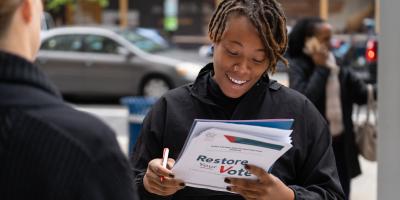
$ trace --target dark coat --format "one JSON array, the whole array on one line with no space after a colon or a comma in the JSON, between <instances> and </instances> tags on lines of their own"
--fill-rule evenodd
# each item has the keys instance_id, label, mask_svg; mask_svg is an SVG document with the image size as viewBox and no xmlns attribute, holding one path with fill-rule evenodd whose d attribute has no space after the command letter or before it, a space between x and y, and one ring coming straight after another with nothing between
<instances>
[{"instance_id":1,"label":"dark coat","mask_svg":"<svg viewBox=\"0 0 400 200\"><path fill-rule=\"evenodd\" d=\"M121 151L114 134L106 125L96 118L90 115L76 110L64 103L61 97L44 75L34 66L25 59L0 51L0 199L4 200L19 199L65 200L69 199L128 200L137 199L130 172L129 163Z\"/></svg>"},{"instance_id":2,"label":"dark coat","mask_svg":"<svg viewBox=\"0 0 400 200\"><path fill-rule=\"evenodd\" d=\"M341 67L339 75L339 78L341 94L341 100L344 128L344 133L334 139L333 143L335 155L338 163L338 168L344 168L345 172L343 172L349 179L358 175L361 173L358 157L358 150L355 141L355 136L353 128L352 114L353 110L353 104L365 104L367 100L367 87L365 83L355 76L349 68L345 68ZM311 59L306 56L301 56L301 57L290 59L289 82L290 87L302 93L311 100L323 116L325 116L326 91L325 89L327 80L329 76L330 72L325 66L315 66Z\"/></svg>"},{"instance_id":3,"label":"dark coat","mask_svg":"<svg viewBox=\"0 0 400 200\"><path fill-rule=\"evenodd\" d=\"M161 197L148 193L143 186L143 178L149 161L155 158L160 158L164 147L170 148L170 157L176 159L181 151L194 119L198 118L205 119L235 119L240 120L253 119L291 118L295 119L292 136L294 146L273 165L272 173L295 191L296 199L344 199L337 174L333 152L331 146L331 139L325 121L312 104L302 95L273 81L269 80L267 76L261 78L257 84L242 98L231 116L220 106L210 98L207 92L207 82L213 67L209 63L200 73L195 83L172 90L162 97L153 107L145 119L142 130L131 159L133 166L138 174L136 179L142 199L227 199L232 200L244 198L240 196L222 192L187 187L170 197Z\"/></svg>"}]
</instances>

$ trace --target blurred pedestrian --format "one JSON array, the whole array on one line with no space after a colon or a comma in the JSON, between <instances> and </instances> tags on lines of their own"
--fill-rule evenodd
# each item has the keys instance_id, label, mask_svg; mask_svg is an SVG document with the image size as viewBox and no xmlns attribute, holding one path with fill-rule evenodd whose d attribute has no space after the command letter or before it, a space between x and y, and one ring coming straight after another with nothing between
<instances>
[{"instance_id":1,"label":"blurred pedestrian","mask_svg":"<svg viewBox=\"0 0 400 200\"><path fill-rule=\"evenodd\" d=\"M269 79L268 72L274 72L278 61L287 61L283 58L287 45L286 18L279 3L274 0L223 0L216 9L209 25L209 36L214 45L213 62L204 67L193 84L183 86L166 93L154 106L146 117L131 160L137 173L136 180L142 199L205 199L209 200L218 199L226 200L257 199L343 199L344 195L340 186L331 145L331 139L325 121L312 104L304 96ZM291 118L295 120L292 135L293 147L276 162L270 173L254 165L247 165L247 170L258 177L258 180L226 178L225 182L229 184L226 192L222 192L190 187L185 187L184 181L175 179L171 168L181 151L194 119L206 119L235 120L281 118ZM162 167L161 158L163 147L170 148L170 156L168 169ZM164 182L160 180L159 176L165 176Z\"/></svg>"},{"instance_id":2,"label":"blurred pedestrian","mask_svg":"<svg viewBox=\"0 0 400 200\"><path fill-rule=\"evenodd\" d=\"M358 157L358 151L355 142L352 117L353 103L364 104L367 102L367 85L361 80L348 68L338 66L333 55L330 43L332 36L332 26L320 18L305 18L300 20L293 28L289 36L289 47L288 51L289 61L289 86L294 89L302 93L310 99L328 122L330 132L333 138L333 147L335 155L337 168L342 186L348 199L350 190L350 180L361 173Z\"/></svg>"},{"instance_id":3,"label":"blurred pedestrian","mask_svg":"<svg viewBox=\"0 0 400 200\"><path fill-rule=\"evenodd\" d=\"M75 110L68 105L64 103L59 93L40 70L33 63L40 44L40 28L41 16L43 9L42 0L0 0L0 187L0 200L19 199L64 200L79 199L87 199L132 200L137 199L130 171L129 163L119 148L114 133L105 125L97 119L87 114Z\"/></svg>"}]
</instances>

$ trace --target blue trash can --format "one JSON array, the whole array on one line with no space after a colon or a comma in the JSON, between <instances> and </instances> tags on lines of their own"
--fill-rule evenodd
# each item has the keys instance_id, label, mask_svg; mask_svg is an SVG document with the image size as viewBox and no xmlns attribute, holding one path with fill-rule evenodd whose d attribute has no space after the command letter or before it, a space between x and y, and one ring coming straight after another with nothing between
<instances>
[{"instance_id":1,"label":"blue trash can","mask_svg":"<svg viewBox=\"0 0 400 200\"><path fill-rule=\"evenodd\" d=\"M153 104L155 103L156 99L157 98L147 97L124 97L120 100L123 105L128 106L129 114L128 120L129 124L129 141L128 152L131 153L141 129L143 120Z\"/></svg>"}]
</instances>

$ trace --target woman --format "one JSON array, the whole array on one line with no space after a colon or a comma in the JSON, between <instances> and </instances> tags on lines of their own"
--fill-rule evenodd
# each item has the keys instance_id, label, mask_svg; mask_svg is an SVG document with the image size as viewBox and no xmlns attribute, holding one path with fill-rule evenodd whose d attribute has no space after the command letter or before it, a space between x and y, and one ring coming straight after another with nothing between
<instances>
[{"instance_id":1,"label":"woman","mask_svg":"<svg viewBox=\"0 0 400 200\"><path fill-rule=\"evenodd\" d=\"M333 145L339 177L345 193L348 198L350 191L350 179L361 173L358 158L358 151L355 144L355 136L353 130L352 113L353 103L364 104L367 100L367 86L360 80L347 68L339 68L336 64L335 60L331 51L330 41L332 36L332 26L321 19L317 18L306 18L299 21L293 28L289 38L289 44L288 55L290 60L289 81L290 87L302 93L310 99L323 116L327 119L333 139Z\"/></svg>"},{"instance_id":2,"label":"woman","mask_svg":"<svg viewBox=\"0 0 400 200\"><path fill-rule=\"evenodd\" d=\"M214 45L213 62L204 67L193 84L178 88L167 93L156 103L144 121L142 131L131 160L137 173L136 179L140 192L140 196L144 199L294 199L344 199L339 183L327 128L322 117L309 101L301 95L269 79L267 72L273 72L278 60L285 61L283 57L287 44L286 19L279 4L274 0L224 0L218 6L209 24L209 36ZM181 150L194 119L196 118L209 119L246 119L291 118L295 119L292 136L294 146L275 163L271 173L253 165L247 165L248 171L257 176L258 180L252 180L228 178L224 181L229 184L226 192L222 192L186 187L184 181L175 179L170 169ZM160 158L163 147L169 147L171 152L168 170L162 167ZM160 181L160 176L166 177L164 181ZM230 191L238 194L227 193Z\"/></svg>"}]
</instances>

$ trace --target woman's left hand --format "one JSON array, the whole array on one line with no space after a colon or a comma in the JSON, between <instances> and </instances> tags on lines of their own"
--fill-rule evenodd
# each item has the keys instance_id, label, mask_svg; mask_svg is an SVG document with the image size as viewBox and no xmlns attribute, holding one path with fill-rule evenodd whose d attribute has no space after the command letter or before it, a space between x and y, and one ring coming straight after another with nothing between
<instances>
[{"instance_id":1,"label":"woman's left hand","mask_svg":"<svg viewBox=\"0 0 400 200\"><path fill-rule=\"evenodd\" d=\"M268 200L272 199L277 200L275 199L284 200L294 200L294 191L287 186L278 178L273 175L268 173L263 169L253 165L246 165L246 168L249 172L258 177L258 180L253 180L238 178L226 178L224 182L231 184L227 189L233 192L235 192L241 195L247 200L251 200L255 199L260 200Z\"/></svg>"}]
</instances>

